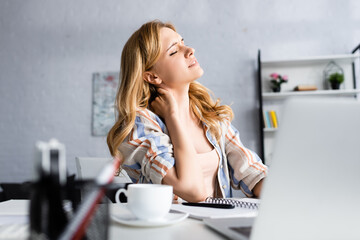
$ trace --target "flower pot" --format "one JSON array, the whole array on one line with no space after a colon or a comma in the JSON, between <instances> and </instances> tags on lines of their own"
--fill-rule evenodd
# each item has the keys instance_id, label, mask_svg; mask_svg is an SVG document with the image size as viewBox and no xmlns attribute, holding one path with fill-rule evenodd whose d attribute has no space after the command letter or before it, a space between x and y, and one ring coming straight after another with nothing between
<instances>
[{"instance_id":1,"label":"flower pot","mask_svg":"<svg viewBox=\"0 0 360 240\"><path fill-rule=\"evenodd\" d=\"M272 88L273 92L280 92L281 90L281 86L275 86Z\"/></svg>"},{"instance_id":2,"label":"flower pot","mask_svg":"<svg viewBox=\"0 0 360 240\"><path fill-rule=\"evenodd\" d=\"M334 90L338 90L340 87L340 83L338 82L331 82L331 88Z\"/></svg>"}]
</instances>

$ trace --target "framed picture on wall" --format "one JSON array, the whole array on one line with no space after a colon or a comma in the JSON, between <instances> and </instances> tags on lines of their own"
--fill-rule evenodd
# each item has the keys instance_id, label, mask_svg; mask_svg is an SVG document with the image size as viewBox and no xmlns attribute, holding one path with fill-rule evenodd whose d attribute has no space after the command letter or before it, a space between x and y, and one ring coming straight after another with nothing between
<instances>
[{"instance_id":1,"label":"framed picture on wall","mask_svg":"<svg viewBox=\"0 0 360 240\"><path fill-rule=\"evenodd\" d=\"M116 93L118 86L119 72L101 72L93 74L93 88L92 111L92 136L106 136L108 132L113 125L115 121L114 106Z\"/></svg>"}]
</instances>

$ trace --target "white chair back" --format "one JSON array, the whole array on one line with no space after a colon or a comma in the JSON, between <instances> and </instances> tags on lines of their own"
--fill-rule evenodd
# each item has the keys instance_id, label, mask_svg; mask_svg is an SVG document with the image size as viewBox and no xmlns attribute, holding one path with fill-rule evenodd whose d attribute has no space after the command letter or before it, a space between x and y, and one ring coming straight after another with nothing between
<instances>
[{"instance_id":1,"label":"white chair back","mask_svg":"<svg viewBox=\"0 0 360 240\"><path fill-rule=\"evenodd\" d=\"M84 157L76 157L75 159L77 171L77 177L79 180L94 179L100 172L104 166L108 163L112 161L112 159L110 158L106 158ZM115 176L114 181L114 183L127 183L131 182L131 180L125 170L122 169L119 175L120 176Z\"/></svg>"}]
</instances>

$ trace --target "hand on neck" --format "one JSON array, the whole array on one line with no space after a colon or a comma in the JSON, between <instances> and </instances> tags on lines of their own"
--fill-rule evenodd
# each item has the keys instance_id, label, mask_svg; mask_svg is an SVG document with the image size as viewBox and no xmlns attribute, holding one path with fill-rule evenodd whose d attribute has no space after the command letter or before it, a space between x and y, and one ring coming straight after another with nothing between
<instances>
[{"instance_id":1,"label":"hand on neck","mask_svg":"<svg viewBox=\"0 0 360 240\"><path fill-rule=\"evenodd\" d=\"M189 92L189 83L188 85L180 87L169 87L165 85L160 86L166 89L167 90L172 94L178 107L179 115L180 120L185 121L189 121L193 118L193 114L191 111L189 103L190 103L188 90Z\"/></svg>"}]
</instances>

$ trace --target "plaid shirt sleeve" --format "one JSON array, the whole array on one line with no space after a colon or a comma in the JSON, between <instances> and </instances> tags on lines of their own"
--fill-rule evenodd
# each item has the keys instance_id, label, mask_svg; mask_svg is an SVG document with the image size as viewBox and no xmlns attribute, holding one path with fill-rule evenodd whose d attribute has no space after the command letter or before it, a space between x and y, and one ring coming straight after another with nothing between
<instances>
[{"instance_id":1,"label":"plaid shirt sleeve","mask_svg":"<svg viewBox=\"0 0 360 240\"><path fill-rule=\"evenodd\" d=\"M262 162L258 155L254 152L246 148L242 143L240 139L240 135L238 130L232 125L229 122L227 125L227 130L225 134L225 150L227 157L232 187L236 189L241 189L243 193L249 197L253 196L252 190L257 183L263 178L267 175L268 169Z\"/></svg>"},{"instance_id":2,"label":"plaid shirt sleeve","mask_svg":"<svg viewBox=\"0 0 360 240\"><path fill-rule=\"evenodd\" d=\"M120 150L124 157L124 163L121 167L126 171L133 182L142 183L148 183L161 184L163 177L167 174L168 170L174 166L175 162L173 155L173 147L165 125L160 118L148 109L138 110L135 121L135 125L131 133L127 137L121 145L119 150Z\"/></svg>"}]
</instances>

